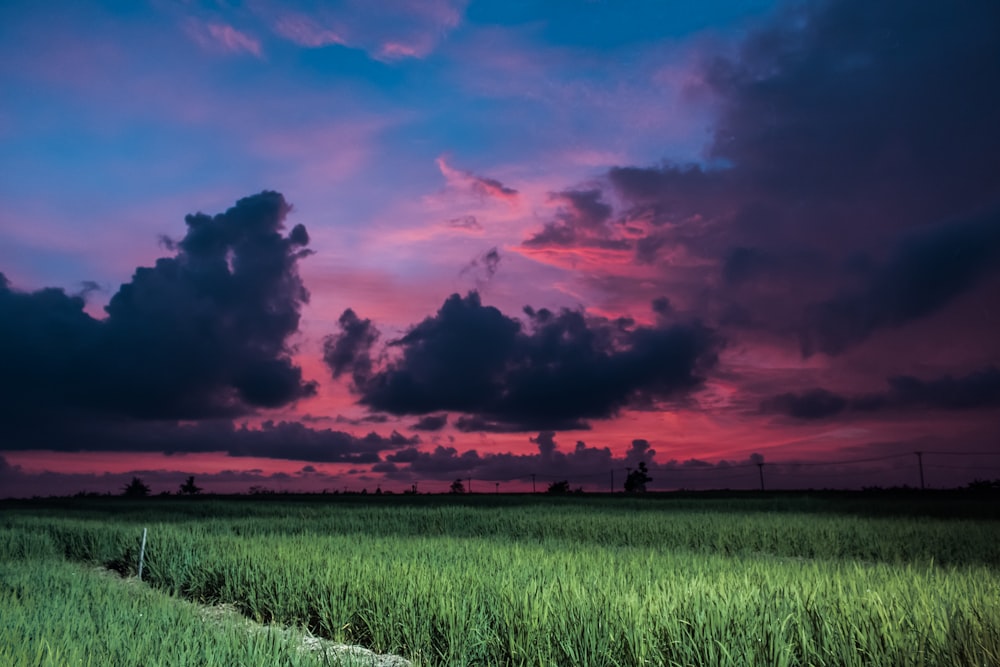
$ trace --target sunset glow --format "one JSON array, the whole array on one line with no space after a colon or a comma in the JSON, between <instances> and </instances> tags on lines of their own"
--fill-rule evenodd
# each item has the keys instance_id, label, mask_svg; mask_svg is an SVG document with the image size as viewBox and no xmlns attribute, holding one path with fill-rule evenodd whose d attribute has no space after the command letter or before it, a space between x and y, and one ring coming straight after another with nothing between
<instances>
[{"instance_id":1,"label":"sunset glow","mask_svg":"<svg viewBox=\"0 0 1000 667\"><path fill-rule=\"evenodd\" d=\"M0 498L119 491L134 474L170 493L190 474L207 492L407 490L444 492L457 477L483 492L528 491L562 479L587 491L620 491L626 470L648 463L654 490L717 488L769 489L921 485L946 488L1000 477L1000 59L1000 6L995 3L728 0L676 3L345 2L170 3L15 2L0 11L0 464Z\"/></svg>"}]
</instances>

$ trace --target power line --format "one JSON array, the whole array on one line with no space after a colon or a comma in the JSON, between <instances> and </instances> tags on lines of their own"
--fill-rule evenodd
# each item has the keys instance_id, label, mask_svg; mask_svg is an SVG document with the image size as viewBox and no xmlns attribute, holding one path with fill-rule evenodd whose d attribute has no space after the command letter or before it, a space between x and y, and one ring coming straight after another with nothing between
<instances>
[{"instance_id":1,"label":"power line","mask_svg":"<svg viewBox=\"0 0 1000 667\"><path fill-rule=\"evenodd\" d=\"M885 474L891 470L898 473L913 469L913 463L879 467L858 470L844 469L848 466L904 459L916 455L916 464L920 472L921 488L924 488L923 454L952 457L973 456L1000 456L1000 452L950 452L932 450L930 451L906 452L859 458L817 461L770 461L735 463L724 462L694 466L674 465L659 466L650 471L658 476L661 484L708 483L739 481L751 483L747 475L755 466L758 470L761 488L764 488L764 467L767 466L769 474L781 478L796 475L812 478L858 476L863 478L867 474ZM541 482L566 480L591 485L598 479L607 480L610 473L611 484L610 491L615 492L615 472L630 473L632 466L604 468L604 472L587 473L570 470L557 474L545 473L529 473L508 477L505 481L531 479L533 492L537 492L536 482ZM1000 470L1000 466L969 466L927 462L929 468L956 470ZM466 477L470 491L473 477ZM495 476L487 481L497 481Z\"/></svg>"},{"instance_id":2,"label":"power line","mask_svg":"<svg viewBox=\"0 0 1000 667\"><path fill-rule=\"evenodd\" d=\"M850 459L831 461L809 462L764 462L770 466L824 466L874 462L912 456L912 453L901 453L877 457L873 457L861 459Z\"/></svg>"},{"instance_id":3,"label":"power line","mask_svg":"<svg viewBox=\"0 0 1000 667\"><path fill-rule=\"evenodd\" d=\"M930 467L942 469L967 470L1000 470L1000 466L957 466L942 464L927 464L927 467Z\"/></svg>"}]
</instances>

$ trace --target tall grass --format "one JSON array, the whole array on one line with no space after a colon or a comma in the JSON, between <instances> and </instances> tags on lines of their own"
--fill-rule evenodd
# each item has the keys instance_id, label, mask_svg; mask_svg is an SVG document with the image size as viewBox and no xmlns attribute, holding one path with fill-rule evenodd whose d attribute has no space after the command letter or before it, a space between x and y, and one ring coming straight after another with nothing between
<instances>
[{"instance_id":1,"label":"tall grass","mask_svg":"<svg viewBox=\"0 0 1000 667\"><path fill-rule=\"evenodd\" d=\"M93 505L80 518L30 507L0 513L0 560L51 555L106 563L124 571L134 567L142 525L149 526L146 572L150 585L197 601L231 603L256 621L303 625L321 636L407 656L422 665L1000 665L1000 553L995 520L843 515L793 503L757 511L724 511L710 503L618 502L457 504L444 500L418 503L146 503L140 516Z\"/></svg>"},{"instance_id":2,"label":"tall grass","mask_svg":"<svg viewBox=\"0 0 1000 667\"><path fill-rule=\"evenodd\" d=\"M250 633L243 624L221 620L207 623L197 608L142 586L124 585L81 565L52 560L0 561L0 664L9 667L64 667L69 665L170 667L178 665L203 665L207 667L231 667L235 665L314 666L322 664L318 658L299 650L294 636L274 628Z\"/></svg>"}]
</instances>

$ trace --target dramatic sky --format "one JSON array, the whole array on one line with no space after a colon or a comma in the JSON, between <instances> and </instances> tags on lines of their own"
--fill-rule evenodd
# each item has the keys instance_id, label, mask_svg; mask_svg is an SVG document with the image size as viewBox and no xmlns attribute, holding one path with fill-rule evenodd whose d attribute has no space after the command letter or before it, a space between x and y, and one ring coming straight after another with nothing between
<instances>
[{"instance_id":1,"label":"dramatic sky","mask_svg":"<svg viewBox=\"0 0 1000 667\"><path fill-rule=\"evenodd\" d=\"M920 484L917 451L930 487L1000 476L1000 3L979 0L665 1L528 0L219 0L7 1L0 10L0 497L116 490L136 474L158 491L173 490L189 474L208 490L445 490L454 478L471 479L474 492L528 490L562 479L589 490L620 488L628 469L646 461L655 488L757 488L762 472L770 488Z\"/></svg>"}]
</instances>

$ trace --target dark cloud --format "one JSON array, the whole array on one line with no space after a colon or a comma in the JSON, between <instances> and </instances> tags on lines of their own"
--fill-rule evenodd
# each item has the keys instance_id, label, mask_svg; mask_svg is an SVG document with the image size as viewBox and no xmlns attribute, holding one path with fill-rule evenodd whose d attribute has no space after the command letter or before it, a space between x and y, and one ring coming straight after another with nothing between
<instances>
[{"instance_id":1,"label":"dark cloud","mask_svg":"<svg viewBox=\"0 0 1000 667\"><path fill-rule=\"evenodd\" d=\"M920 224L969 211L997 196L1000 179L1000 133L991 118L1000 98L995 82L1000 75L1000 40L993 28L1000 20L1000 8L995 3L891 0L872 4L863 0L837 0L791 7L773 25L750 36L737 59L717 60L709 69L709 79L724 104L712 148L713 157L726 161L755 192L779 194L786 201L802 200L814 211L814 204L846 199L851 206L870 205L872 210L854 209L855 214L871 213L876 220L888 213L902 214L903 220L879 220L883 226ZM837 207L835 218L850 211ZM851 227L859 221L842 220Z\"/></svg>"},{"instance_id":2,"label":"dark cloud","mask_svg":"<svg viewBox=\"0 0 1000 667\"><path fill-rule=\"evenodd\" d=\"M367 424L375 424L386 423L389 419L388 415L380 414L370 414L357 418L350 418L339 414L333 419L335 423L342 424L348 424L356 426ZM309 421L303 418L302 421Z\"/></svg>"},{"instance_id":3,"label":"dark cloud","mask_svg":"<svg viewBox=\"0 0 1000 667\"><path fill-rule=\"evenodd\" d=\"M701 73L719 108L705 165L686 165L667 161L653 167L621 166L607 172L606 183L624 207L616 214L590 216L562 215L523 243L527 246L587 247L594 238L628 242L637 263L663 266L663 285L687 291L671 297L696 302L703 318L735 328L749 324L786 339L799 335L806 355L819 351L837 354L866 341L874 331L896 329L937 314L961 295L977 291L997 264L997 221L976 216L1000 209L1000 126L994 119L1000 100L1000 39L993 26L1000 24L1000 4L987 2L828 0L790 5L748 36L735 56L706 60ZM594 220L631 220L624 235L616 224L602 224L610 233L594 237ZM689 259L690 275L678 287L677 255ZM742 308L743 317L731 317L735 306ZM602 201L597 189L590 201Z\"/></svg>"},{"instance_id":4,"label":"dark cloud","mask_svg":"<svg viewBox=\"0 0 1000 667\"><path fill-rule=\"evenodd\" d=\"M481 453L476 450L469 450L460 453L456 448L440 446L429 452L411 448L389 454L380 469L394 479L407 480L422 478L448 480L458 475L488 481L528 480L534 474L542 483L559 479L606 478L611 469L625 466L625 459L615 459L608 447L589 447L583 442L577 442L575 448L568 452L559 451L553 432L547 431L529 439L538 446L538 452L533 454L493 453ZM390 472L387 465L394 466Z\"/></svg>"},{"instance_id":5,"label":"dark cloud","mask_svg":"<svg viewBox=\"0 0 1000 667\"><path fill-rule=\"evenodd\" d=\"M322 462L344 462L367 463L378 461L380 452L420 444L419 437L406 437L394 431L386 437L373 432L360 436L336 430L311 428L299 422L264 422L259 429L233 425L229 420L206 420L189 424L165 421L118 421L77 421L70 425L59 423L38 423L30 430L12 432L5 437L4 448L9 451L43 449L66 452L101 451L142 452L163 452L170 454L222 452L232 457L252 457Z\"/></svg>"},{"instance_id":6,"label":"dark cloud","mask_svg":"<svg viewBox=\"0 0 1000 667\"><path fill-rule=\"evenodd\" d=\"M670 301L667 297L658 297L651 302L652 309L659 317L668 317L674 314L674 309Z\"/></svg>"},{"instance_id":7,"label":"dark cloud","mask_svg":"<svg viewBox=\"0 0 1000 667\"><path fill-rule=\"evenodd\" d=\"M540 457L544 460L550 460L553 454L556 450L555 435L555 431L544 431L539 433L537 437L529 438L530 442L535 443L538 447Z\"/></svg>"},{"instance_id":8,"label":"dark cloud","mask_svg":"<svg viewBox=\"0 0 1000 667\"><path fill-rule=\"evenodd\" d=\"M785 393L763 401L761 407L762 411L770 413L778 413L799 419L821 419L841 414L847 407L849 399L821 388L814 388L801 393Z\"/></svg>"},{"instance_id":9,"label":"dark cloud","mask_svg":"<svg viewBox=\"0 0 1000 667\"><path fill-rule=\"evenodd\" d=\"M869 413L886 410L924 410L929 409L952 410L966 410L999 407L1000 403L1000 370L991 366L961 377L944 376L936 379L924 380L911 376L896 376L888 378L888 389L883 392L844 396L818 387L799 393L786 393L767 399L761 403L761 411L768 413L776 413L803 420L823 419L849 412Z\"/></svg>"},{"instance_id":10,"label":"dark cloud","mask_svg":"<svg viewBox=\"0 0 1000 667\"><path fill-rule=\"evenodd\" d=\"M96 416L147 419L195 419L236 415L281 406L315 393L316 383L303 381L301 369L293 363L288 338L298 330L300 308L309 298L297 271L297 261L307 253L308 236L301 224L282 237L283 222L290 208L279 193L267 192L243 199L223 214L212 217L202 214L186 216L186 236L173 244L175 255L158 259L153 267L141 267L112 297L101 321L84 312L84 298L51 288L29 293L13 290L5 278L0 279L0 415L8 425L54 419L68 420Z\"/></svg>"},{"instance_id":11,"label":"dark cloud","mask_svg":"<svg viewBox=\"0 0 1000 667\"><path fill-rule=\"evenodd\" d=\"M968 290L986 275L1000 271L1000 211L970 220L919 230L902 237L884 264L869 271L862 286L807 308L801 338L803 354L807 356L820 351L834 356L863 341L878 329L899 327L940 309Z\"/></svg>"},{"instance_id":12,"label":"dark cloud","mask_svg":"<svg viewBox=\"0 0 1000 667\"><path fill-rule=\"evenodd\" d=\"M634 439L631 443L629 450L625 453L625 459L630 465L634 466L641 462L649 462L656 457L656 451L652 449L650 443L644 439Z\"/></svg>"},{"instance_id":13,"label":"dark cloud","mask_svg":"<svg viewBox=\"0 0 1000 667\"><path fill-rule=\"evenodd\" d=\"M660 225L679 222L697 216L717 216L725 211L730 202L722 196L732 193L735 188L728 171L708 171L697 165L678 165L671 163L665 163L659 166L650 168L629 166L611 168L608 173L608 180L614 190L628 202L637 207L633 212L636 217L650 220Z\"/></svg>"},{"instance_id":14,"label":"dark cloud","mask_svg":"<svg viewBox=\"0 0 1000 667\"><path fill-rule=\"evenodd\" d=\"M623 408L680 398L701 386L702 373L715 363L719 342L713 332L698 323L642 327L625 320L606 320L570 310L555 311L526 309L527 323L508 317L495 308L483 305L476 291L462 297L456 294L447 299L437 314L412 327L403 337L388 344L397 356L369 375L352 375L361 403L375 410L396 414L424 414L446 410L466 414L455 423L460 430L475 424L480 430L521 430L578 427L583 420L609 418ZM370 350L363 350L363 359L351 363L370 368Z\"/></svg>"},{"instance_id":15,"label":"dark cloud","mask_svg":"<svg viewBox=\"0 0 1000 667\"><path fill-rule=\"evenodd\" d=\"M602 200L603 194L600 189L591 189L587 190L568 190L551 195L551 199L561 204L561 210L557 217L562 221L571 222L576 226L592 229L599 229L610 220L612 213L612 207Z\"/></svg>"},{"instance_id":16,"label":"dark cloud","mask_svg":"<svg viewBox=\"0 0 1000 667\"><path fill-rule=\"evenodd\" d=\"M58 473L46 471L31 474L17 468L6 475L0 469L0 497L19 498L34 496L70 496L78 493L120 495L127 484L137 475L150 486L153 494L165 492L175 494L192 473L184 470L182 459L176 459L179 470L152 470L140 469L119 473ZM293 476L286 473L267 473L260 469L242 470L225 470L213 473L193 472L196 484L206 493L251 493L267 490L271 492L317 492L343 488L344 479L318 471L308 471L306 466Z\"/></svg>"},{"instance_id":17,"label":"dark cloud","mask_svg":"<svg viewBox=\"0 0 1000 667\"><path fill-rule=\"evenodd\" d=\"M453 228L474 231L481 231L483 228L482 224L478 221L477 217L473 215L466 215L448 220L448 226Z\"/></svg>"},{"instance_id":18,"label":"dark cloud","mask_svg":"<svg viewBox=\"0 0 1000 667\"><path fill-rule=\"evenodd\" d=\"M91 294L104 291L101 285L94 281L89 280L85 280L80 282L80 288L79 295L85 299Z\"/></svg>"},{"instance_id":19,"label":"dark cloud","mask_svg":"<svg viewBox=\"0 0 1000 667\"><path fill-rule=\"evenodd\" d=\"M472 172L453 168L443 156L438 158L437 163L440 170L452 185L456 185L466 189L473 194L482 199L490 198L500 200L512 205L516 205L519 197L518 191L505 185L496 179L480 176Z\"/></svg>"},{"instance_id":20,"label":"dark cloud","mask_svg":"<svg viewBox=\"0 0 1000 667\"><path fill-rule=\"evenodd\" d=\"M889 379L889 403L908 406L923 406L947 409L970 409L1000 406L1000 371L995 367L989 367L962 377L955 378L949 375L938 379L926 381L910 376L897 376Z\"/></svg>"},{"instance_id":21,"label":"dark cloud","mask_svg":"<svg viewBox=\"0 0 1000 667\"><path fill-rule=\"evenodd\" d=\"M481 286L491 281L495 276L502 258L497 248L493 247L475 257L460 271L459 275L473 274L477 284Z\"/></svg>"},{"instance_id":22,"label":"dark cloud","mask_svg":"<svg viewBox=\"0 0 1000 667\"><path fill-rule=\"evenodd\" d=\"M548 222L541 230L528 239L524 241L523 245L527 247L570 247L577 244L578 237L578 233L572 226L556 222Z\"/></svg>"},{"instance_id":23,"label":"dark cloud","mask_svg":"<svg viewBox=\"0 0 1000 667\"><path fill-rule=\"evenodd\" d=\"M573 430L590 430L590 425L586 421L575 419L556 420L546 417L537 422L529 420L507 421L500 421L483 417L479 415L462 415L455 420L455 428L461 432L470 433L511 433L529 431L541 427L553 428L560 431Z\"/></svg>"},{"instance_id":24,"label":"dark cloud","mask_svg":"<svg viewBox=\"0 0 1000 667\"><path fill-rule=\"evenodd\" d=\"M609 226L613 211L611 206L602 199L603 193L599 188L586 190L569 190L550 194L550 200L559 205L554 219L544 225L543 229L523 242L524 247L569 247L578 245L599 247L627 249L629 245L626 241L612 238L612 231Z\"/></svg>"},{"instance_id":25,"label":"dark cloud","mask_svg":"<svg viewBox=\"0 0 1000 667\"><path fill-rule=\"evenodd\" d=\"M763 457L756 453L746 459L735 461L724 460L714 463L694 459L657 462L657 454L646 440L634 440L624 454L616 456L609 447L595 447L578 440L571 448L561 449L553 432L544 431L528 439L538 448L534 453L482 452L474 449L461 451L454 447L437 446L432 452L409 447L387 454L385 462L374 465L373 470L385 474L387 478L402 482L423 481L434 480L447 483L458 477L471 479L486 482L521 482L521 488L535 480L538 492L544 491L551 482L567 480L572 487L582 487L592 490L622 492L628 469L635 469L641 461L645 463L653 480L649 489L689 488L757 488L759 483L756 463L763 462ZM486 489L493 492L493 484L487 484Z\"/></svg>"},{"instance_id":26,"label":"dark cloud","mask_svg":"<svg viewBox=\"0 0 1000 667\"><path fill-rule=\"evenodd\" d=\"M438 415L427 415L422 417L415 423L410 426L411 429L421 431L440 431L447 425L448 419L448 414L440 414Z\"/></svg>"},{"instance_id":27,"label":"dark cloud","mask_svg":"<svg viewBox=\"0 0 1000 667\"><path fill-rule=\"evenodd\" d=\"M501 257L496 247L494 247L482 255L481 261L490 278L494 276L498 268Z\"/></svg>"},{"instance_id":28,"label":"dark cloud","mask_svg":"<svg viewBox=\"0 0 1000 667\"><path fill-rule=\"evenodd\" d=\"M476 176L472 177L471 185L473 192L479 195L488 197L511 198L515 197L519 194L517 190L504 185L499 181L495 179Z\"/></svg>"},{"instance_id":29,"label":"dark cloud","mask_svg":"<svg viewBox=\"0 0 1000 667\"><path fill-rule=\"evenodd\" d=\"M662 235L654 234L650 234L638 238L635 243L635 260L641 264L654 264L658 259L660 250L669 245L669 239Z\"/></svg>"},{"instance_id":30,"label":"dark cloud","mask_svg":"<svg viewBox=\"0 0 1000 667\"><path fill-rule=\"evenodd\" d=\"M757 248L738 246L730 250L724 260L723 269L723 277L727 284L734 285L741 284L752 280L757 276L770 270L774 263L773 258L767 253Z\"/></svg>"},{"instance_id":31,"label":"dark cloud","mask_svg":"<svg viewBox=\"0 0 1000 667\"><path fill-rule=\"evenodd\" d=\"M343 312L338 321L340 333L326 337L323 346L324 352L323 359L336 379L345 373L349 373L356 383L363 383L370 375L372 371L371 349L378 339L379 333L369 319L360 319L350 308Z\"/></svg>"}]
</instances>

